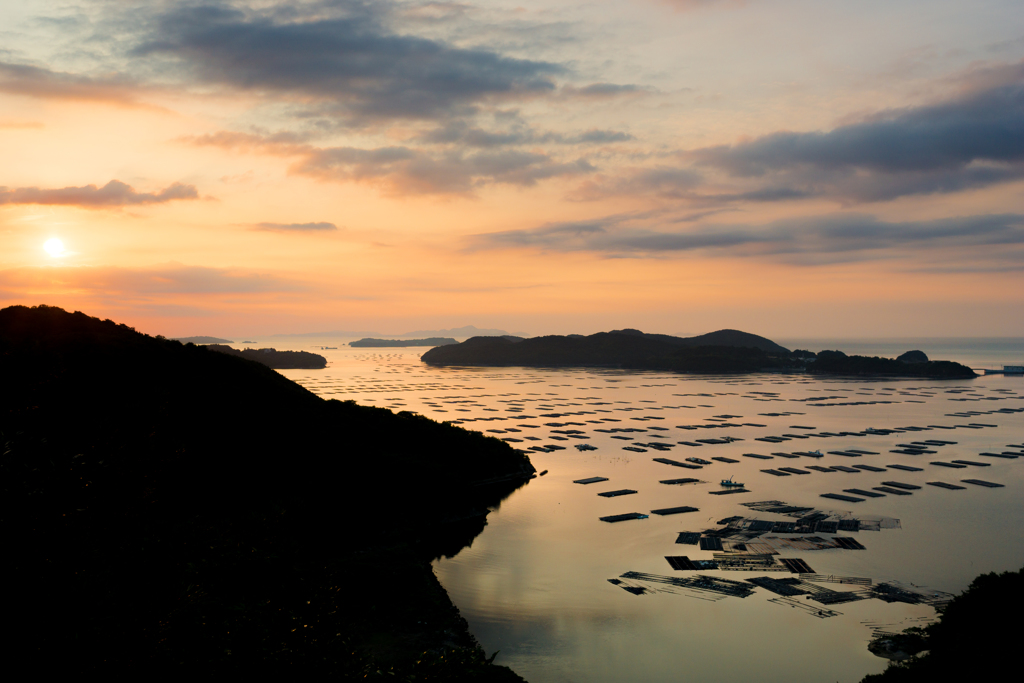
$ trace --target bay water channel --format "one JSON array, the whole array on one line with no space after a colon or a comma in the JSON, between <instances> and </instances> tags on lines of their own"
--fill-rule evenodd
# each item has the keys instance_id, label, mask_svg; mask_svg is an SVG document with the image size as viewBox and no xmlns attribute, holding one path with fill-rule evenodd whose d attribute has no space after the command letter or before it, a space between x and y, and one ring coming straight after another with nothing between
<instances>
[{"instance_id":1,"label":"bay water channel","mask_svg":"<svg viewBox=\"0 0 1024 683\"><path fill-rule=\"evenodd\" d=\"M779 558L801 558L827 589L868 595L870 587L886 582L935 599L962 591L979 572L1019 570L1024 564L1024 457L994 456L1024 451L1024 378L993 374L960 381L821 378L800 374L763 374L716 377L598 369L432 368L419 361L424 348L352 349L342 339L266 341L259 345L315 351L330 359L325 370L286 370L282 373L323 397L415 412L506 440L527 452L541 476L519 489L489 514L487 528L455 557L437 559L434 570L484 649L532 683L571 681L856 681L887 666L866 647L873 633L929 623L937 614L932 606L868 598L825 606L803 595L787 598L757 587L744 598L661 580L701 576L743 582L752 577L798 578L787 571L675 570L665 557L713 560L723 552L677 542L680 533L722 530L727 519L749 531L749 523L793 522L808 513L782 514L743 504L771 501L827 513L827 520L862 520L858 531L831 529L799 534L771 531L749 538L751 549L736 545L744 538L726 537L724 551L773 550ZM1015 342L957 341L929 355L983 368L1017 360L1024 348ZM915 346L881 340L861 343L856 352L894 355ZM746 493L713 495L729 477L745 484ZM613 524L599 518L633 512L648 516ZM863 549L835 548L835 537L854 539ZM680 506L697 510L660 516L650 511ZM813 341L789 341L790 348L829 348ZM877 491L892 481L915 488ZM853 584L834 583L829 576L861 579ZM1003 485L995 488L963 482L965 478ZM597 495L618 489L636 492L612 497ZM608 479L590 484L573 483L595 477ZM709 463L696 468L691 456ZM854 500L823 498L834 493ZM792 455L817 451L822 457Z\"/></svg>"}]
</instances>

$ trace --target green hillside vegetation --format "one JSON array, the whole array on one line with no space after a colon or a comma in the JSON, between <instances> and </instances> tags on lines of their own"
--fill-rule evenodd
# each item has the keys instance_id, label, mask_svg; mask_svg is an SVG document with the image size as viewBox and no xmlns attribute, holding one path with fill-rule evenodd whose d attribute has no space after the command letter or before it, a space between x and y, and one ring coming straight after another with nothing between
<instances>
[{"instance_id":1,"label":"green hillside vegetation","mask_svg":"<svg viewBox=\"0 0 1024 683\"><path fill-rule=\"evenodd\" d=\"M943 611L937 622L923 629L910 629L893 642L886 638L875 639L869 647L874 651L905 647L922 653L903 661L893 661L883 673L865 677L861 683L920 683L944 680L997 680L1013 677L1012 671L1017 669L1016 645L1019 640L1019 629L1013 624L1024 604L1024 569L1015 572L991 573L978 576L965 592L953 599Z\"/></svg>"},{"instance_id":2,"label":"green hillside vegetation","mask_svg":"<svg viewBox=\"0 0 1024 683\"><path fill-rule=\"evenodd\" d=\"M393 673L401 680L520 680L509 669L489 664L431 571L430 559L458 551L483 529L486 511L534 474L529 460L501 441L415 415L321 399L266 366L201 347L142 335L127 327L53 307L14 307L0 310L0 432L4 573L11 596L5 614L10 628L5 651L18 670L116 675L197 674L329 675L344 678Z\"/></svg>"}]
</instances>

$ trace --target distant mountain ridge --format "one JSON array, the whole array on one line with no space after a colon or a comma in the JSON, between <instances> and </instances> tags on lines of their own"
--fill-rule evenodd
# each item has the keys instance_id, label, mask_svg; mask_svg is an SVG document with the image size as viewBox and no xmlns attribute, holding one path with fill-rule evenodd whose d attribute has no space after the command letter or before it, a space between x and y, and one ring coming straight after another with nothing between
<instances>
[{"instance_id":1,"label":"distant mountain ridge","mask_svg":"<svg viewBox=\"0 0 1024 683\"><path fill-rule=\"evenodd\" d=\"M303 337L344 337L397 339L451 337L468 339L477 336L509 336L507 331L498 329L478 328L472 325L468 325L459 328L426 330L417 330L400 334L385 334L374 331L355 331L339 330L320 332L272 335L268 338ZM523 332L513 336L529 336Z\"/></svg>"},{"instance_id":2,"label":"distant mountain ridge","mask_svg":"<svg viewBox=\"0 0 1024 683\"><path fill-rule=\"evenodd\" d=\"M191 343L199 345L214 344L228 344L233 343L231 340L223 339L211 336L193 336L189 337L172 338L173 340L182 342L183 343Z\"/></svg>"}]
</instances>

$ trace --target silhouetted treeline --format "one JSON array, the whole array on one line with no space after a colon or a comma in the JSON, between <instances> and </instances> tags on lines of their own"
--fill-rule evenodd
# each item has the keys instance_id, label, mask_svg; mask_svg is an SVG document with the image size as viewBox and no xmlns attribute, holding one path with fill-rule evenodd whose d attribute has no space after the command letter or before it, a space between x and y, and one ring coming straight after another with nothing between
<instances>
[{"instance_id":1,"label":"silhouetted treeline","mask_svg":"<svg viewBox=\"0 0 1024 683\"><path fill-rule=\"evenodd\" d=\"M126 675L247 673L361 677L378 670L421 680L519 680L508 669L488 665L429 566L430 558L456 551L484 527L484 511L533 474L529 460L500 441L411 414L323 400L265 366L197 346L148 337L122 325L48 307L12 307L0 311L0 431L4 575L9 590L6 651L10 670Z\"/></svg>"},{"instance_id":2,"label":"silhouetted treeline","mask_svg":"<svg viewBox=\"0 0 1024 683\"><path fill-rule=\"evenodd\" d=\"M210 350L232 355L254 361L275 369L321 369L326 367L327 362L326 358L320 355L304 351L279 351L273 348L251 349L238 350L229 346L217 344L209 344L205 347Z\"/></svg>"},{"instance_id":3,"label":"silhouetted treeline","mask_svg":"<svg viewBox=\"0 0 1024 683\"><path fill-rule=\"evenodd\" d=\"M951 361L921 361L917 355L925 356L920 352L915 352L908 361L878 357L856 356L849 356L840 351L820 351L813 363L808 364L807 371L813 374L856 375L880 375L945 379L956 379L976 377L976 373L968 367Z\"/></svg>"},{"instance_id":4,"label":"silhouetted treeline","mask_svg":"<svg viewBox=\"0 0 1024 683\"><path fill-rule=\"evenodd\" d=\"M1013 677L1012 671L1019 669L1017 646L1020 632L1014 621L1024 606L1024 568L1015 572L989 573L976 577L966 591L952 600L942 612L938 621L922 629L910 629L905 639L913 641L914 649L927 652L902 662L894 662L881 674L866 676L861 683L931 683L937 681L1001 680Z\"/></svg>"},{"instance_id":5,"label":"silhouetted treeline","mask_svg":"<svg viewBox=\"0 0 1024 683\"><path fill-rule=\"evenodd\" d=\"M404 347L427 346L433 347L454 344L458 344L457 340L453 338L435 337L430 338L414 339L401 340L403 339L387 339L365 338L348 343L353 347Z\"/></svg>"}]
</instances>

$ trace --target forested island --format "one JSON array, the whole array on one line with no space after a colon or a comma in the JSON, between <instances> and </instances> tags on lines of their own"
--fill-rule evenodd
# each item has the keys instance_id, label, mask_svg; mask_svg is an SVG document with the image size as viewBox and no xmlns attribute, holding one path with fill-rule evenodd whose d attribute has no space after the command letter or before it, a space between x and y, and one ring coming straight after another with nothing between
<instances>
[{"instance_id":1,"label":"forested island","mask_svg":"<svg viewBox=\"0 0 1024 683\"><path fill-rule=\"evenodd\" d=\"M327 362L326 358L318 354L304 351L279 351L273 348L254 349L250 348L238 350L228 346L217 344L209 344L205 347L210 350L251 360L262 364L274 369L321 369L326 367Z\"/></svg>"},{"instance_id":2,"label":"forested island","mask_svg":"<svg viewBox=\"0 0 1024 683\"><path fill-rule=\"evenodd\" d=\"M917 352L907 360L847 356L841 352L825 351L817 354L804 350L791 351L764 337L736 330L722 330L694 337L648 334L632 328L588 335L547 336L524 339L513 337L474 337L459 344L433 348L422 355L422 361L430 365L448 366L599 367L672 371L684 373L719 374L779 371L834 375L861 375L866 374L938 378L967 378L977 376L969 367L947 361L921 361Z\"/></svg>"},{"instance_id":3,"label":"forested island","mask_svg":"<svg viewBox=\"0 0 1024 683\"><path fill-rule=\"evenodd\" d=\"M490 663L432 572L430 560L457 552L482 530L489 509L535 473L529 459L501 441L412 414L322 399L262 364L202 347L143 335L126 326L51 307L0 309L0 439L3 475L2 516L5 578L13 596L6 608L8 665L11 670L116 677L250 676L363 678L378 675L397 680L521 681L512 671Z\"/></svg>"},{"instance_id":4,"label":"forested island","mask_svg":"<svg viewBox=\"0 0 1024 683\"><path fill-rule=\"evenodd\" d=\"M387 339L365 338L348 343L353 347L406 347L427 346L434 347L447 345L458 344L457 340L453 338L441 337L430 337L432 338L414 339Z\"/></svg>"}]
</instances>

